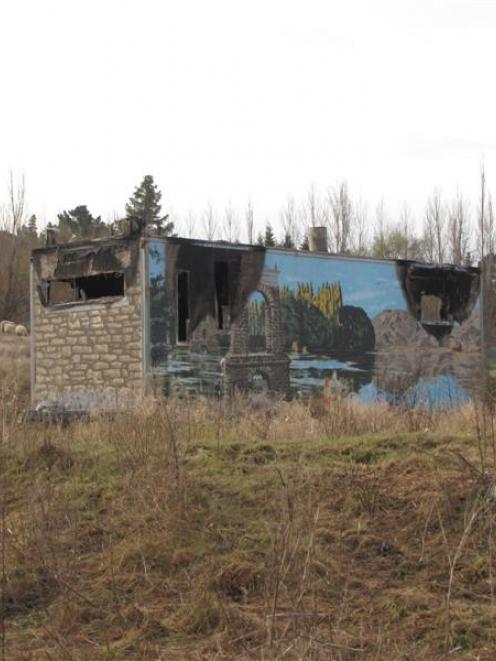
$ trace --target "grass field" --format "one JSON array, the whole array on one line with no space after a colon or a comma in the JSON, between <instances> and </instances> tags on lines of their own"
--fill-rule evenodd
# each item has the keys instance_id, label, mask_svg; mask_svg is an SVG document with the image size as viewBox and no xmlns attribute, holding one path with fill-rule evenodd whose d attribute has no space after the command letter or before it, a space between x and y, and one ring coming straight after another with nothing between
<instances>
[{"instance_id":1,"label":"grass field","mask_svg":"<svg viewBox=\"0 0 496 661\"><path fill-rule=\"evenodd\" d=\"M213 401L144 403L140 409L113 419L100 418L62 428L16 422L25 399L27 348L18 346L17 369L2 372L1 429L2 566L1 635L4 659L495 659L496 627L494 524L496 505L492 419L470 406L456 412L407 412L379 406L367 408L345 399L330 405L235 400L228 405Z\"/></svg>"}]
</instances>

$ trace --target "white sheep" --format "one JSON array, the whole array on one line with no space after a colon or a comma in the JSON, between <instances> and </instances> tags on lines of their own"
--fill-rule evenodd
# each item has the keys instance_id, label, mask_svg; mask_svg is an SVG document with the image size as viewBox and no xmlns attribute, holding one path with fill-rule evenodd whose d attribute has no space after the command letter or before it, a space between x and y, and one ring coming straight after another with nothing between
<instances>
[{"instance_id":1,"label":"white sheep","mask_svg":"<svg viewBox=\"0 0 496 661\"><path fill-rule=\"evenodd\" d=\"M5 321L0 322L0 329L2 333L9 334L15 334L16 332L16 324L13 322L7 321L3 320Z\"/></svg>"},{"instance_id":2,"label":"white sheep","mask_svg":"<svg viewBox=\"0 0 496 661\"><path fill-rule=\"evenodd\" d=\"M28 336L28 332L25 326L20 324L15 326L15 335L17 336L21 336L23 337Z\"/></svg>"}]
</instances>

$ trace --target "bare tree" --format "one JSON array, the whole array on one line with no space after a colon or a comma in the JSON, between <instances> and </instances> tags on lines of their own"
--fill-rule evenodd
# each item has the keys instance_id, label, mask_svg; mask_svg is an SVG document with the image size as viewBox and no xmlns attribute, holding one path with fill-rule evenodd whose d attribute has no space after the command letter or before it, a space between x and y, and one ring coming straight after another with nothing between
<instances>
[{"instance_id":1,"label":"bare tree","mask_svg":"<svg viewBox=\"0 0 496 661\"><path fill-rule=\"evenodd\" d=\"M328 192L327 198L329 214L327 220L330 225L329 229L334 243L334 248L336 252L341 254L348 251L352 226L352 205L348 190L347 182L343 181Z\"/></svg>"},{"instance_id":2,"label":"bare tree","mask_svg":"<svg viewBox=\"0 0 496 661\"><path fill-rule=\"evenodd\" d=\"M495 225L493 205L492 200L492 196L490 193L488 196L486 222L485 232L486 254L495 254L496 250L496 229Z\"/></svg>"},{"instance_id":3,"label":"bare tree","mask_svg":"<svg viewBox=\"0 0 496 661\"><path fill-rule=\"evenodd\" d=\"M428 199L425 212L424 233L424 237L426 253L429 261L441 263L444 261L446 240L445 242L445 209L442 203L440 190L436 188Z\"/></svg>"},{"instance_id":4,"label":"bare tree","mask_svg":"<svg viewBox=\"0 0 496 661\"><path fill-rule=\"evenodd\" d=\"M462 195L459 191L456 197L453 201L449 210L448 217L448 236L450 259L454 264L460 265L464 262L468 246L468 214L466 204Z\"/></svg>"},{"instance_id":5,"label":"bare tree","mask_svg":"<svg viewBox=\"0 0 496 661\"><path fill-rule=\"evenodd\" d=\"M239 223L237 215L230 201L229 201L225 208L224 214L223 231L223 238L230 243L234 243L239 241Z\"/></svg>"},{"instance_id":6,"label":"bare tree","mask_svg":"<svg viewBox=\"0 0 496 661\"><path fill-rule=\"evenodd\" d=\"M385 209L384 200L382 197L376 207L375 214L373 249L372 248L374 256L381 258L387 258L387 226L388 224Z\"/></svg>"},{"instance_id":7,"label":"bare tree","mask_svg":"<svg viewBox=\"0 0 496 661\"><path fill-rule=\"evenodd\" d=\"M403 236L403 254L400 256L404 259L408 259L410 257L409 252L411 235L410 237L410 230L412 223L411 213L407 203L405 201L402 206L400 217L400 229Z\"/></svg>"},{"instance_id":8,"label":"bare tree","mask_svg":"<svg viewBox=\"0 0 496 661\"><path fill-rule=\"evenodd\" d=\"M185 221L185 227L188 238L193 238L195 233L196 225L196 219L191 209L189 209L186 216Z\"/></svg>"},{"instance_id":9,"label":"bare tree","mask_svg":"<svg viewBox=\"0 0 496 661\"><path fill-rule=\"evenodd\" d=\"M298 218L296 204L294 197L289 194L280 213L281 223L284 234L284 239L283 243L288 247L295 246L299 244Z\"/></svg>"},{"instance_id":10,"label":"bare tree","mask_svg":"<svg viewBox=\"0 0 496 661\"><path fill-rule=\"evenodd\" d=\"M494 214L491 194L487 190L485 168L484 161L482 161L480 172L480 193L478 214L477 251L480 259L489 254L494 254L496 247L496 242L494 220Z\"/></svg>"},{"instance_id":11,"label":"bare tree","mask_svg":"<svg viewBox=\"0 0 496 661\"><path fill-rule=\"evenodd\" d=\"M317 192L314 184L311 184L307 195L304 199L298 206L296 213L297 221L297 234L304 237L304 241L305 243L308 237L309 228L313 226L317 226L324 221L324 210L320 202L319 196Z\"/></svg>"},{"instance_id":12,"label":"bare tree","mask_svg":"<svg viewBox=\"0 0 496 661\"><path fill-rule=\"evenodd\" d=\"M247 241L250 245L254 243L254 208L251 199L249 199L246 205L245 212L245 221L246 227Z\"/></svg>"},{"instance_id":13,"label":"bare tree","mask_svg":"<svg viewBox=\"0 0 496 661\"><path fill-rule=\"evenodd\" d=\"M367 251L368 233L368 212L366 202L360 197L355 202L353 206L353 222L351 236L352 250L357 255L366 255Z\"/></svg>"},{"instance_id":14,"label":"bare tree","mask_svg":"<svg viewBox=\"0 0 496 661\"><path fill-rule=\"evenodd\" d=\"M203 228L206 238L211 241L214 240L217 229L217 223L214 212L212 204L209 202L203 214L202 223Z\"/></svg>"},{"instance_id":15,"label":"bare tree","mask_svg":"<svg viewBox=\"0 0 496 661\"><path fill-rule=\"evenodd\" d=\"M10 318L15 310L15 297L14 293L15 285L15 269L19 236L20 232L25 220L25 178L23 173L16 182L12 170L10 170L7 187L8 193L8 202L2 215L2 227L9 237L10 245L2 256L2 260L5 265L5 277L6 285L3 304L3 317Z\"/></svg>"},{"instance_id":16,"label":"bare tree","mask_svg":"<svg viewBox=\"0 0 496 661\"><path fill-rule=\"evenodd\" d=\"M479 207L478 230L478 250L480 259L482 260L485 254L485 221L486 199L485 169L484 162L482 159L480 170L480 192Z\"/></svg>"},{"instance_id":17,"label":"bare tree","mask_svg":"<svg viewBox=\"0 0 496 661\"><path fill-rule=\"evenodd\" d=\"M320 225L321 219L321 207L318 192L317 192L314 184L312 183L308 192L307 197L307 217L309 226L316 226Z\"/></svg>"}]
</instances>

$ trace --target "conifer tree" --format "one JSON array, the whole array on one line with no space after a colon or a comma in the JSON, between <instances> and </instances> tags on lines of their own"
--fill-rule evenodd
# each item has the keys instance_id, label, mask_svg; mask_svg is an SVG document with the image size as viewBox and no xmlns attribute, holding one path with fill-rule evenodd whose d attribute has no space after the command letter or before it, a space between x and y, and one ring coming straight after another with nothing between
<instances>
[{"instance_id":1,"label":"conifer tree","mask_svg":"<svg viewBox=\"0 0 496 661\"><path fill-rule=\"evenodd\" d=\"M271 226L268 222L265 229L264 244L267 247L275 247L276 243L274 234Z\"/></svg>"},{"instance_id":2,"label":"conifer tree","mask_svg":"<svg viewBox=\"0 0 496 661\"><path fill-rule=\"evenodd\" d=\"M32 214L29 219L27 223L27 228L30 233L34 236L37 236L38 232L37 227L37 218L35 214Z\"/></svg>"},{"instance_id":3,"label":"conifer tree","mask_svg":"<svg viewBox=\"0 0 496 661\"><path fill-rule=\"evenodd\" d=\"M161 235L170 235L174 228L174 222L167 222L168 218L168 214L161 216L161 200L162 194L155 183L152 175L146 175L139 186L135 188L135 190L125 207L126 213L126 217L130 220L136 222L140 230L150 226L155 226Z\"/></svg>"},{"instance_id":4,"label":"conifer tree","mask_svg":"<svg viewBox=\"0 0 496 661\"><path fill-rule=\"evenodd\" d=\"M86 205L80 205L69 211L64 211L57 216L58 220L58 227L60 232L60 236L63 241L67 241L73 238L80 239L92 239L104 236L108 233L108 228L99 216L95 218L89 211Z\"/></svg>"},{"instance_id":5,"label":"conifer tree","mask_svg":"<svg viewBox=\"0 0 496 661\"><path fill-rule=\"evenodd\" d=\"M290 234L286 231L284 238L283 243L282 241L281 247L289 249L294 249L295 245Z\"/></svg>"},{"instance_id":6,"label":"conifer tree","mask_svg":"<svg viewBox=\"0 0 496 661\"><path fill-rule=\"evenodd\" d=\"M308 238L309 237L305 236L299 248L301 250L309 251L309 243Z\"/></svg>"}]
</instances>

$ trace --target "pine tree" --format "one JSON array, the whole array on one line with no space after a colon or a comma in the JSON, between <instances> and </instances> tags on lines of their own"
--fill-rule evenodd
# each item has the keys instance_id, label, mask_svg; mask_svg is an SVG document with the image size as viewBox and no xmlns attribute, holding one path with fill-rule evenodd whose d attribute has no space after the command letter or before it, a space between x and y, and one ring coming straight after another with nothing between
<instances>
[{"instance_id":1,"label":"pine tree","mask_svg":"<svg viewBox=\"0 0 496 661\"><path fill-rule=\"evenodd\" d=\"M291 236L288 232L286 232L284 238L283 243L282 241L281 247L288 249L294 249L295 245Z\"/></svg>"},{"instance_id":2,"label":"pine tree","mask_svg":"<svg viewBox=\"0 0 496 661\"><path fill-rule=\"evenodd\" d=\"M34 238L37 238L38 234L37 225L37 218L35 214L32 214L28 220L27 224L26 225L26 230L28 234Z\"/></svg>"},{"instance_id":3,"label":"pine tree","mask_svg":"<svg viewBox=\"0 0 496 661\"><path fill-rule=\"evenodd\" d=\"M308 238L306 235L301 244L299 249L301 250L308 251L309 249L309 243Z\"/></svg>"},{"instance_id":4,"label":"pine tree","mask_svg":"<svg viewBox=\"0 0 496 661\"><path fill-rule=\"evenodd\" d=\"M108 228L99 216L95 218L89 211L86 205L80 205L69 211L64 211L57 216L60 236L63 241L67 241L73 238L80 239L92 239L104 236L108 233Z\"/></svg>"},{"instance_id":5,"label":"pine tree","mask_svg":"<svg viewBox=\"0 0 496 661\"><path fill-rule=\"evenodd\" d=\"M146 175L140 185L135 190L125 207L126 213L126 217L130 220L136 222L140 230L150 226L155 226L161 235L170 235L174 228L174 222L167 222L168 214L160 216L161 206L160 202L162 194L155 183L151 175Z\"/></svg>"},{"instance_id":6,"label":"pine tree","mask_svg":"<svg viewBox=\"0 0 496 661\"><path fill-rule=\"evenodd\" d=\"M256 244L260 246L264 246L264 238L261 232L257 235Z\"/></svg>"},{"instance_id":7,"label":"pine tree","mask_svg":"<svg viewBox=\"0 0 496 661\"><path fill-rule=\"evenodd\" d=\"M274 234L271 226L268 222L265 229L264 244L267 247L275 247L276 243Z\"/></svg>"}]
</instances>

